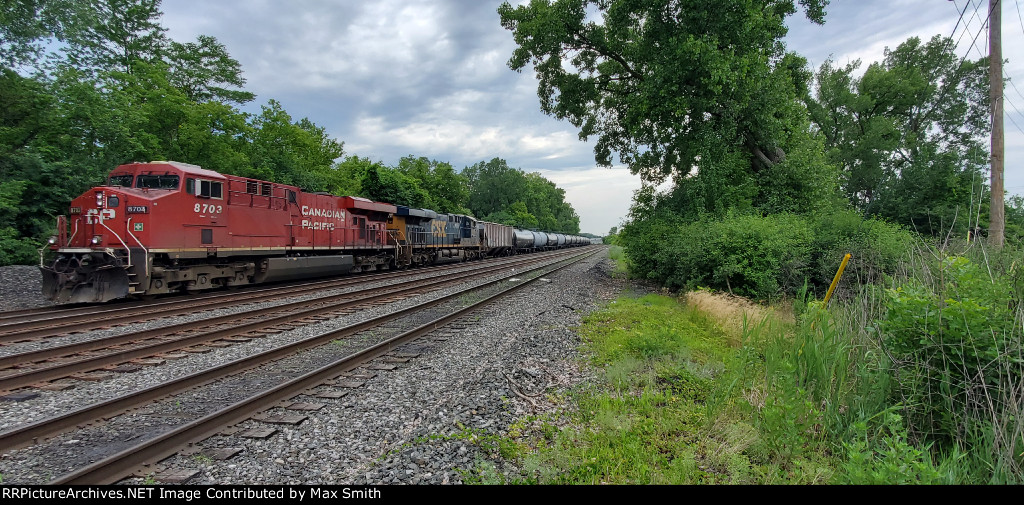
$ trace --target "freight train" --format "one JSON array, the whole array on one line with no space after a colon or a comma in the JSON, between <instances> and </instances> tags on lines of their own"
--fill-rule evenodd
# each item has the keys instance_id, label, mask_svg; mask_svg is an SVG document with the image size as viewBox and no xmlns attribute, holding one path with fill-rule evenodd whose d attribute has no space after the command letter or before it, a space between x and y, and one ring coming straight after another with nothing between
<instances>
[{"instance_id":1,"label":"freight train","mask_svg":"<svg viewBox=\"0 0 1024 505\"><path fill-rule=\"evenodd\" d=\"M440 213L355 197L303 192L299 187L223 174L194 165L170 161L123 164L111 172L104 186L95 187L72 201L68 216L57 216L57 231L40 254L44 296L58 303L84 303L176 292L196 292L208 289L376 270L398 269L435 263L446 259L467 260L589 245L591 240L577 236L515 229L509 226L481 221L466 215Z\"/></svg>"}]
</instances>

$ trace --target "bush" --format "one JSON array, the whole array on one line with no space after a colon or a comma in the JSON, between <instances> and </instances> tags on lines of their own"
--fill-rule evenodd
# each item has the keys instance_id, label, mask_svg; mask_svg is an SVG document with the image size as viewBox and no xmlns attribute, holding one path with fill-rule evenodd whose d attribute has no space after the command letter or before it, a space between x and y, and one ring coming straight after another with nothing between
<instances>
[{"instance_id":1,"label":"bush","mask_svg":"<svg viewBox=\"0 0 1024 505\"><path fill-rule=\"evenodd\" d=\"M33 264L38 262L38 246L33 244L31 239L18 239L16 231L10 228L0 229L0 266L23 264Z\"/></svg>"},{"instance_id":2,"label":"bush","mask_svg":"<svg viewBox=\"0 0 1024 505\"><path fill-rule=\"evenodd\" d=\"M906 401L910 429L949 448L968 449L984 436L997 438L997 445L1017 448L1007 452L1011 459L1005 464L1021 465L1018 455L1023 431L1016 420L1022 412L1019 395L1024 377L1024 361L1019 318L1021 301L1014 295L1013 276L990 275L988 269L960 256L939 259L937 264L898 288L888 290L887 313L880 326L884 343L892 357L899 382L898 396ZM993 424L1011 427L1011 433L999 433Z\"/></svg>"},{"instance_id":3,"label":"bush","mask_svg":"<svg viewBox=\"0 0 1024 505\"><path fill-rule=\"evenodd\" d=\"M823 295L844 255L849 252L853 256L846 273L860 281L877 281L885 273L893 273L912 244L911 234L897 227L877 220L865 220L852 210L813 216L778 214L766 216L729 214L721 219L707 217L688 224L670 213L660 211L651 218L627 224L621 236L632 272L638 276L655 280L672 289L689 289L704 286L761 299L768 299L785 294L796 294L808 280L812 290Z\"/></svg>"},{"instance_id":4,"label":"bush","mask_svg":"<svg viewBox=\"0 0 1024 505\"><path fill-rule=\"evenodd\" d=\"M884 421L875 433L870 432L867 422L858 422L852 427L855 434L852 443L843 443L848 456L836 478L840 484L881 485L906 484L950 484L933 464L927 450L918 449L906 441L907 437L900 415L886 411Z\"/></svg>"}]
</instances>

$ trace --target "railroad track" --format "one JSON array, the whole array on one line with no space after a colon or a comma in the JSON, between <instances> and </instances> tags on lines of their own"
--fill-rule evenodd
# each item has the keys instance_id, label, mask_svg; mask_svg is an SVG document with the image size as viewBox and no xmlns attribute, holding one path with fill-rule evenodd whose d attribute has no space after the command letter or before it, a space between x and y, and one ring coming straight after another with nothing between
<instances>
[{"instance_id":1,"label":"railroad track","mask_svg":"<svg viewBox=\"0 0 1024 505\"><path fill-rule=\"evenodd\" d=\"M179 315L236 306L241 304L267 302L284 298L302 296L327 290L412 276L431 274L443 275L447 272L458 271L483 265L494 265L513 264L523 257L506 257L483 262L464 263L438 266L430 269L416 269L374 274L266 288L255 288L239 292L233 291L201 294L184 299L180 298L120 303L113 306L99 305L80 307L52 307L0 313L0 344L27 341L125 324L142 322ZM543 258L565 254L567 250L562 250L530 256Z\"/></svg>"},{"instance_id":2,"label":"railroad track","mask_svg":"<svg viewBox=\"0 0 1024 505\"><path fill-rule=\"evenodd\" d=\"M509 276L362 322L331 330L169 382L0 434L0 447L16 447L39 441L68 429L110 418L157 400L218 381L216 392L238 391L226 409L219 406L200 419L172 427L160 426L122 439L147 438L145 443L130 445L121 440L105 440L106 445L120 453L57 479L52 483L113 482L135 471L147 462L154 463L174 453L185 444L200 440L273 405L339 377L363 363L388 353L417 337L447 323L509 291L515 289L597 251L583 251L535 268L530 279L518 270L519 282L508 282ZM281 376L282 381L269 388L259 380L245 377L256 370ZM167 399L148 408L149 414L163 410L173 410L171 400ZM140 423L136 421L122 421L127 427L161 423ZM221 394L214 403L228 403ZM266 366L277 366L280 370L268 372ZM233 385L224 383L227 377L233 377Z\"/></svg>"},{"instance_id":3,"label":"railroad track","mask_svg":"<svg viewBox=\"0 0 1024 505\"><path fill-rule=\"evenodd\" d=\"M284 304L268 309L257 309L163 327L111 336L4 356L0 357L0 393L32 386L49 387L45 382L100 370L115 372L133 372L148 364L160 364L161 360L146 360L174 351L204 352L205 348L195 346L207 345L224 346L284 331L295 326L351 312L365 305L392 301L434 290L479 276L506 270L510 265L525 266L561 257L557 255L543 258L530 256L511 262L478 266L444 275L438 275ZM92 375L90 379L101 379L101 375Z\"/></svg>"}]
</instances>

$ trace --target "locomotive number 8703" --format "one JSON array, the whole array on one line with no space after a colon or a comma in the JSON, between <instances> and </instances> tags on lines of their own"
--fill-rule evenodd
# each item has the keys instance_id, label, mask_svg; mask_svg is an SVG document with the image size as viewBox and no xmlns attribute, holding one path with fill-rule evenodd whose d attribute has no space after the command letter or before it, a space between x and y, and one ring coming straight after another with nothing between
<instances>
[{"instance_id":1,"label":"locomotive number 8703","mask_svg":"<svg viewBox=\"0 0 1024 505\"><path fill-rule=\"evenodd\" d=\"M105 185L91 189L72 201L68 215L57 217L57 231L40 257L44 296L58 303L103 302L119 298L184 291L193 292L215 288L431 264L445 258L468 260L591 244L585 237L522 230L457 214L443 214L355 197L303 192L297 187L228 175L176 161L123 164L110 173Z\"/></svg>"}]
</instances>

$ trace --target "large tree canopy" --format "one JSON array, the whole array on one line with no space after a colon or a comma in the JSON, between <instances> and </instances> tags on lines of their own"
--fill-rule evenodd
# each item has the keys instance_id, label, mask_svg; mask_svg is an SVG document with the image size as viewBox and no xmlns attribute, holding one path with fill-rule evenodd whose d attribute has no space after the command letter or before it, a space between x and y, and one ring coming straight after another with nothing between
<instances>
[{"instance_id":1,"label":"large tree canopy","mask_svg":"<svg viewBox=\"0 0 1024 505\"><path fill-rule=\"evenodd\" d=\"M925 43L914 36L893 49L886 49L883 61L870 64L861 77L854 77L859 61L837 68L830 62L823 63L816 76L817 84L814 95L804 97L812 120L824 139L829 160L841 169L840 183L844 194L855 207L868 214L878 215L929 233L945 233L958 212L960 223L967 224L967 206L978 204L988 156L986 144L989 128L987 60L962 61L955 55L953 39L937 36Z\"/></svg>"},{"instance_id":2,"label":"large tree canopy","mask_svg":"<svg viewBox=\"0 0 1024 505\"><path fill-rule=\"evenodd\" d=\"M537 73L542 111L579 127L581 140L597 135L595 154L599 165L611 166L614 154L646 180L659 181L670 175L684 176L706 164L717 164L740 148L754 171L770 168L785 161L798 111L794 91L807 85L803 59L785 53L782 37L786 34L785 18L797 12L794 0L747 0L727 3L714 0L535 0L516 8L505 2L498 9L503 27L512 30L517 47L508 65L517 72L532 64ZM800 0L812 22L822 23L827 0Z\"/></svg>"}]
</instances>

